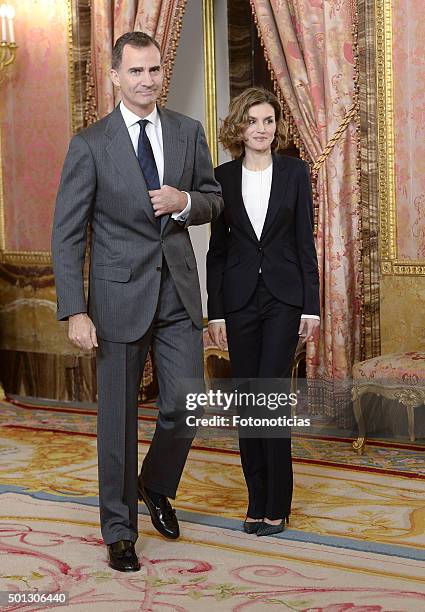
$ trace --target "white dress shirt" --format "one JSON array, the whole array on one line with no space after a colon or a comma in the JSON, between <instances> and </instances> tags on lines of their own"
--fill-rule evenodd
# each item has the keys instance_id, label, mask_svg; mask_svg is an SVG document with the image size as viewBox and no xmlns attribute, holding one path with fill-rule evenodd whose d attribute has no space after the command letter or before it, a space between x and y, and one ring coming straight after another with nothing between
<instances>
[{"instance_id":1,"label":"white dress shirt","mask_svg":"<svg viewBox=\"0 0 425 612\"><path fill-rule=\"evenodd\" d=\"M242 195L245 208L252 226L259 241L260 240L267 213L271 189L273 168L273 164L270 164L266 169L258 171L253 171L246 168L242 164ZM320 320L320 316L304 314L300 317L304 319L308 318ZM224 322L224 319L215 319L208 322L210 323L217 322Z\"/></svg>"},{"instance_id":2,"label":"white dress shirt","mask_svg":"<svg viewBox=\"0 0 425 612\"><path fill-rule=\"evenodd\" d=\"M154 109L148 116L144 117L148 122L146 126L146 133L151 145L158 173L160 185L162 188L164 173L164 163L163 142L161 121L156 105ZM137 158L138 150L138 142L141 128L139 122L142 118L137 115L127 108L121 100L120 105L120 110L127 128ZM182 222L186 220L191 208L191 199L189 193L185 192L187 196L187 205L185 209L179 213L175 212L170 216L177 221Z\"/></svg>"},{"instance_id":3,"label":"white dress shirt","mask_svg":"<svg viewBox=\"0 0 425 612\"><path fill-rule=\"evenodd\" d=\"M246 168L242 165L242 194L244 205L252 226L259 241L260 239L268 209L272 180L272 176L273 164L270 164L266 169L259 171L253 171Z\"/></svg>"}]
</instances>

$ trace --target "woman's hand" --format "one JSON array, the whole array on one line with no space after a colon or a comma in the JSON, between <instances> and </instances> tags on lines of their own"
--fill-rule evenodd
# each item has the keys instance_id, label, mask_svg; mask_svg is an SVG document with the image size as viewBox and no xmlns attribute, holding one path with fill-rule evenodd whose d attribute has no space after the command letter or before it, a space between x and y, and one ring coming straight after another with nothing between
<instances>
[{"instance_id":1,"label":"woman's hand","mask_svg":"<svg viewBox=\"0 0 425 612\"><path fill-rule=\"evenodd\" d=\"M227 350L227 342L226 327L225 322L212 322L208 324L208 331L212 342L222 350Z\"/></svg>"},{"instance_id":2,"label":"woman's hand","mask_svg":"<svg viewBox=\"0 0 425 612\"><path fill-rule=\"evenodd\" d=\"M300 322L299 331L298 333L300 338L304 341L309 340L309 341L313 340L315 335L317 332L320 325L320 320L313 318L302 318Z\"/></svg>"}]
</instances>

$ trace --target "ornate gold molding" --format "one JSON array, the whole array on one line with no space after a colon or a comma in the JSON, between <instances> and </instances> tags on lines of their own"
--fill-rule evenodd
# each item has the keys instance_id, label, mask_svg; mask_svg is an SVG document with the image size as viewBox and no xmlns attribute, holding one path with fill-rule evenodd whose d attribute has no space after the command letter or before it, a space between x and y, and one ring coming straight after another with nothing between
<instances>
[{"instance_id":1,"label":"ornate gold molding","mask_svg":"<svg viewBox=\"0 0 425 612\"><path fill-rule=\"evenodd\" d=\"M175 62L176 55L181 33L183 21L187 0L179 0L176 5L174 14L170 14L169 17L167 27L165 31L162 45L162 49L166 49L165 55L163 52L164 74L163 88L160 99L160 106L166 106L170 83Z\"/></svg>"},{"instance_id":2,"label":"ornate gold molding","mask_svg":"<svg viewBox=\"0 0 425 612\"><path fill-rule=\"evenodd\" d=\"M5 251L5 228L4 205L4 194L3 175L2 144L2 140L1 127L0 130L0 255Z\"/></svg>"},{"instance_id":3,"label":"ornate gold molding","mask_svg":"<svg viewBox=\"0 0 425 612\"><path fill-rule=\"evenodd\" d=\"M378 125L379 200L380 214L380 242L382 266L382 273L390 273L392 266L392 260L396 259L396 219L395 196L394 157L394 124L393 91L392 42L392 9L391 0L376 0L376 51L377 73Z\"/></svg>"},{"instance_id":4,"label":"ornate gold molding","mask_svg":"<svg viewBox=\"0 0 425 612\"><path fill-rule=\"evenodd\" d=\"M77 4L78 0L66 0L67 10L67 36L68 58L68 82L70 117L70 128L71 134L75 134L77 131L81 124L81 113L78 112L75 97L75 82L74 45L76 44L78 32L78 22L77 24L78 15Z\"/></svg>"},{"instance_id":5,"label":"ornate gold molding","mask_svg":"<svg viewBox=\"0 0 425 612\"><path fill-rule=\"evenodd\" d=\"M204 58L205 80L204 82L205 98L206 135L210 150L214 167L218 164L217 118L216 97L216 73L215 50L215 34L214 11L214 0L203 0L203 22L204 44Z\"/></svg>"},{"instance_id":6,"label":"ornate gold molding","mask_svg":"<svg viewBox=\"0 0 425 612\"><path fill-rule=\"evenodd\" d=\"M1 130L0 131L0 263L9 263L17 265L51 265L51 252L27 251L12 251L6 250L5 221L5 210L2 151ZM69 97L70 109L70 129L73 134L77 129L79 118L76 111L75 96L74 61L74 57L73 48L74 44L73 27L73 3L76 0L66 0L67 12L67 36L68 58Z\"/></svg>"},{"instance_id":7,"label":"ornate gold molding","mask_svg":"<svg viewBox=\"0 0 425 612\"><path fill-rule=\"evenodd\" d=\"M387 275L425 275L425 261L399 260L397 250L397 217L395 171L394 116L393 63L393 29L392 0L375 0L376 32L377 105L378 127L378 159L380 230L380 247L381 273Z\"/></svg>"}]
</instances>

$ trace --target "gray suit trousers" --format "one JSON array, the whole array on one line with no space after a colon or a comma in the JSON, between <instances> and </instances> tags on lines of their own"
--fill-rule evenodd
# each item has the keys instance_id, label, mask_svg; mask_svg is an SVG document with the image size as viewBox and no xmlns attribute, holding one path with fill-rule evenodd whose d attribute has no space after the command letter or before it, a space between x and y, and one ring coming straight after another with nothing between
<instances>
[{"instance_id":1,"label":"gray suit trousers","mask_svg":"<svg viewBox=\"0 0 425 612\"><path fill-rule=\"evenodd\" d=\"M182 435L177 426L178 420L185 412L184 394L179 381L186 379L196 380L197 390L203 386L203 356L202 331L194 326L181 301L164 259L163 263L160 292L155 317L147 333L138 341L126 344L106 341L98 338L99 346L97 354L98 400L98 462L100 517L102 533L105 544L109 544L121 539L136 541L138 534L138 500L137 496L138 480L138 392L148 349L151 344L157 372L159 388L159 412L155 432L141 469L144 484L149 488L174 499L194 433Z\"/></svg>"}]
</instances>

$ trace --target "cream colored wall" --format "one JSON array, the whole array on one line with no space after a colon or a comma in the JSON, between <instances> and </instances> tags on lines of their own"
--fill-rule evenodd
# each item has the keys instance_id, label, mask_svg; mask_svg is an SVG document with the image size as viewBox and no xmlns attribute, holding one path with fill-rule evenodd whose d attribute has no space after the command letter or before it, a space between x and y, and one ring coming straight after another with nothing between
<instances>
[{"instance_id":1,"label":"cream colored wall","mask_svg":"<svg viewBox=\"0 0 425 612\"><path fill-rule=\"evenodd\" d=\"M382 276L380 284L380 310L381 332L381 354L418 350L425 351L425 277Z\"/></svg>"},{"instance_id":2,"label":"cream colored wall","mask_svg":"<svg viewBox=\"0 0 425 612\"><path fill-rule=\"evenodd\" d=\"M195 118L205 124L204 81L203 38L202 13L202 3L198 0L188 0L186 6L181 34L177 50L167 102L167 107Z\"/></svg>"}]
</instances>

